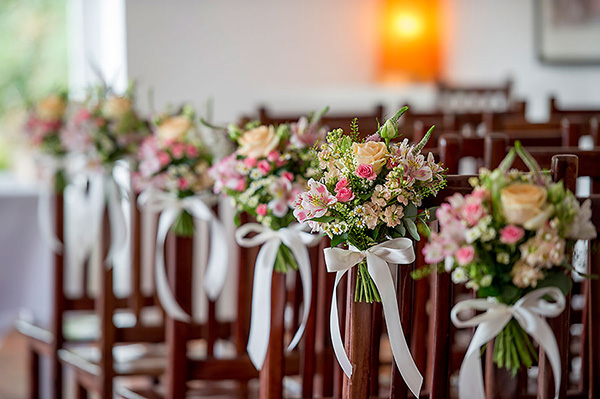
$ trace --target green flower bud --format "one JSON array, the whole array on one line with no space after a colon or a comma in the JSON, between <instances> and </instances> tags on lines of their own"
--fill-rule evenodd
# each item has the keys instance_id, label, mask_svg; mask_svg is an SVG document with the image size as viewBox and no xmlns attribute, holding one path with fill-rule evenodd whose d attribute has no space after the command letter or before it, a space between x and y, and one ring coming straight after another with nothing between
<instances>
[{"instance_id":1,"label":"green flower bud","mask_svg":"<svg viewBox=\"0 0 600 399\"><path fill-rule=\"evenodd\" d=\"M242 133L242 132L236 124L232 123L230 123L227 128L228 133L229 137L233 140L237 140L241 137Z\"/></svg>"}]
</instances>

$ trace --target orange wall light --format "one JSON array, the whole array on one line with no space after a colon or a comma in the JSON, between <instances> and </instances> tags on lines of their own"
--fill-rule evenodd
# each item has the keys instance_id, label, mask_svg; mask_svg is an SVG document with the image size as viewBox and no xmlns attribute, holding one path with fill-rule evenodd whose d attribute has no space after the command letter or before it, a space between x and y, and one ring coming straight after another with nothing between
<instances>
[{"instance_id":1,"label":"orange wall light","mask_svg":"<svg viewBox=\"0 0 600 399\"><path fill-rule=\"evenodd\" d=\"M381 43L379 75L379 81L432 81L438 79L440 70L438 24L438 11L437 0L384 0L381 19Z\"/></svg>"}]
</instances>

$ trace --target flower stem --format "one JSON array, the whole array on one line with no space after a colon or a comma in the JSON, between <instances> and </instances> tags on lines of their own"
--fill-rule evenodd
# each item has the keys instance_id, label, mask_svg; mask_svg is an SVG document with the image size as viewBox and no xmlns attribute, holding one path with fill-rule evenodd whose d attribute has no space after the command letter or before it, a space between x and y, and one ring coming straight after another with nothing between
<instances>
[{"instance_id":1,"label":"flower stem","mask_svg":"<svg viewBox=\"0 0 600 399\"><path fill-rule=\"evenodd\" d=\"M355 301L359 302L363 301L369 303L377 302L381 302L381 299L376 286L375 286L374 282L370 276L367 267L366 262L362 261L358 266L356 287L355 294Z\"/></svg>"},{"instance_id":2,"label":"flower stem","mask_svg":"<svg viewBox=\"0 0 600 399\"><path fill-rule=\"evenodd\" d=\"M192 215L186 211L182 211L178 216L174 224L173 225L172 230L177 236L184 237L192 237L194 233L194 221Z\"/></svg>"}]
</instances>

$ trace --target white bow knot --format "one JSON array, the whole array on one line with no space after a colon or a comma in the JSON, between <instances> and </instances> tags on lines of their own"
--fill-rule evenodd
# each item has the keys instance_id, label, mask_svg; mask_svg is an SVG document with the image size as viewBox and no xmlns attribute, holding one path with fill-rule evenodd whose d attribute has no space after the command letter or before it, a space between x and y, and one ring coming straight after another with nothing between
<instances>
[{"instance_id":1,"label":"white bow knot","mask_svg":"<svg viewBox=\"0 0 600 399\"><path fill-rule=\"evenodd\" d=\"M349 378L352 373L352 365L345 351L339 325L337 298L335 291L343 275L350 269L366 258L368 271L380 294L392 351L397 367L410 390L418 398L423 379L413 359L404 335L400 319L395 288L390 270L389 264L410 264L414 262L415 256L411 240L404 238L396 238L377 245L363 251L353 248L348 249L334 248L328 248L323 251L328 271L336 273L330 316L330 331L334 351L340 365Z\"/></svg>"},{"instance_id":2,"label":"white bow knot","mask_svg":"<svg viewBox=\"0 0 600 399\"><path fill-rule=\"evenodd\" d=\"M499 334L513 317L526 332L537 341L546 354L550 362L553 372L555 384L555 395L557 399L561 382L560 367L561 361L555 337L550 327L543 317L556 317L565 309L565 297L557 287L546 287L528 293L511 306L486 299L473 299L460 302L453 307L451 314L452 323L459 328L468 327L477 327L476 331L463 361L459 376L459 395L461 399L485 399L485 395L480 358L480 348ZM486 312L462 321L457 315L464 310L477 310ZM554 302L548 302L545 297L551 298Z\"/></svg>"},{"instance_id":3,"label":"white bow knot","mask_svg":"<svg viewBox=\"0 0 600 399\"><path fill-rule=\"evenodd\" d=\"M181 212L185 211L197 219L210 223L210 253L207 268L204 277L204 287L208 297L213 301L217 299L224 285L227 275L229 260L229 252L226 233L224 226L205 202L208 198L197 196L189 196L181 199L169 193L157 190L147 190L140 194L138 201L140 208L154 212L160 212L159 224L157 229L155 274L157 294L166 312L175 319L181 321L188 322L192 319L181 307L177 302L169 286L165 268L164 247L167 235L171 227ZM199 308L201 299L198 295L194 300L197 305L193 308Z\"/></svg>"},{"instance_id":4,"label":"white bow knot","mask_svg":"<svg viewBox=\"0 0 600 399\"><path fill-rule=\"evenodd\" d=\"M247 347L250 359L258 370L262 368L266 355L270 336L271 308L271 289L273 268L280 245L284 244L290 249L298 265L298 269L302 284L304 301L302 320L300 325L288 347L289 352L299 343L305 329L310 310L312 285L310 260L307 246L314 246L319 242L320 237L304 231L306 226L295 224L287 228L274 230L257 223L247 223L238 228L235 233L236 240L239 245L246 248L262 245L257 257L253 285L253 291L251 321L249 339ZM249 239L245 237L250 233L258 233Z\"/></svg>"}]
</instances>

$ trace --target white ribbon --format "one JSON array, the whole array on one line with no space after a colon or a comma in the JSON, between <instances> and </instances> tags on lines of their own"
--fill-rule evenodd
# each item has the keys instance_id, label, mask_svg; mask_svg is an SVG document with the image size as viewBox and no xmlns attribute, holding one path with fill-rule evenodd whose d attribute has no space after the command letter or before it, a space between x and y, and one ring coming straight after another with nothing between
<instances>
[{"instance_id":1,"label":"white ribbon","mask_svg":"<svg viewBox=\"0 0 600 399\"><path fill-rule=\"evenodd\" d=\"M310 310L312 285L310 260L307 246L316 245L321 237L303 231L306 226L295 224L287 228L273 230L258 223L248 223L238 228L235 233L237 243L243 247L253 247L262 245L256 260L253 287L252 309L249 339L247 348L250 359L258 370L262 368L266 355L270 336L271 314L271 289L273 270L280 244L286 245L291 251L298 265L298 269L302 284L304 301L302 321L287 349L290 352L299 342L305 329ZM258 233L253 238L244 238L248 233Z\"/></svg>"},{"instance_id":2,"label":"white ribbon","mask_svg":"<svg viewBox=\"0 0 600 399\"><path fill-rule=\"evenodd\" d=\"M229 262L229 253L228 242L224 226L200 196L189 196L181 199L171 194L157 190L146 190L138 198L138 203L141 208L153 212L160 212L159 224L157 229L155 274L157 294L165 311L174 319L186 322L192 321L190 315L181 308L171 290L168 283L164 257L164 248L167 235L171 227L181 213L185 211L197 219L207 221L210 225L211 234L210 239L210 252L207 269L204 278L204 287L209 298L214 301L218 298L226 280ZM199 308L200 296L195 296L195 303L194 308Z\"/></svg>"},{"instance_id":3,"label":"white ribbon","mask_svg":"<svg viewBox=\"0 0 600 399\"><path fill-rule=\"evenodd\" d=\"M549 360L553 371L555 384L555 398L558 398L561 381L560 367L561 363L558 347L555 337L550 327L542 316L549 317L556 317L565 309L565 297L557 287L546 287L528 293L511 306L486 299L473 299L460 302L453 307L451 314L451 318L454 325L460 328L469 327L477 327L460 369L459 380L459 398L464 399L485 399L485 395L480 356L481 347L499 334L513 317L525 331L539 343ZM458 314L466 310L478 310L486 312L466 320L459 319ZM543 298L549 296L555 303L549 302Z\"/></svg>"},{"instance_id":4,"label":"white ribbon","mask_svg":"<svg viewBox=\"0 0 600 399\"><path fill-rule=\"evenodd\" d=\"M346 375L350 377L352 373L352 365L345 351L340 329L337 302L335 292L340 281L346 272L366 258L368 271L380 294L390 343L394 359L398 369L411 392L418 398L422 385L423 379L413 359L404 335L400 319L396 293L394 286L391 272L388 264L409 264L415 261L415 256L411 240L404 238L396 238L374 246L364 251L354 249L328 248L324 250L325 261L329 272L336 272L336 276L330 314L330 331L334 351L339 363Z\"/></svg>"},{"instance_id":5,"label":"white ribbon","mask_svg":"<svg viewBox=\"0 0 600 399\"><path fill-rule=\"evenodd\" d=\"M62 253L63 249L63 244L56 235L53 226L53 220L52 216L54 213L52 209L54 188L54 181L57 172L61 170L66 174L66 161L58 158L46 155L37 155L36 160L40 167L44 177L38 202L38 227L43 240L47 243L53 252L58 253Z\"/></svg>"}]
</instances>

